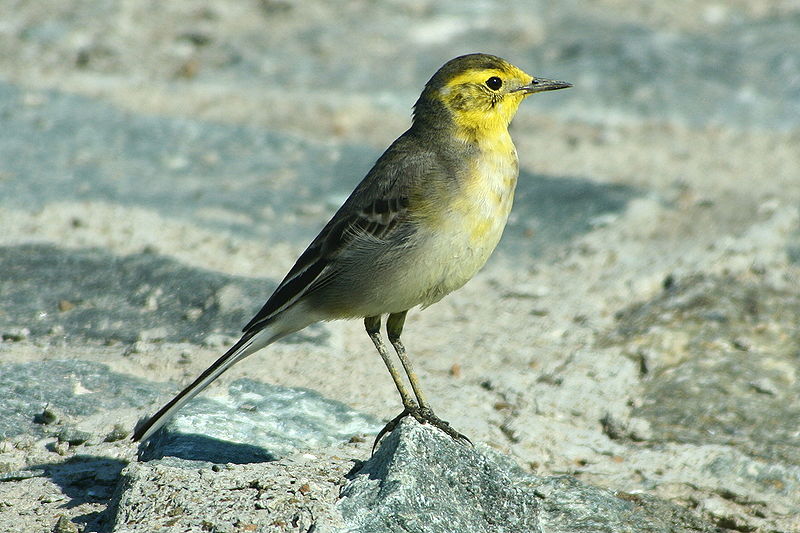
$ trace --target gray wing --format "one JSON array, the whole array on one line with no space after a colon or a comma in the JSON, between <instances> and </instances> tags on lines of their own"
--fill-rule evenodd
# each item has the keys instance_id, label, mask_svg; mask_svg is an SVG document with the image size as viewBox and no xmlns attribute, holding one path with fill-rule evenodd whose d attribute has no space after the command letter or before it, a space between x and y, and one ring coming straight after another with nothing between
<instances>
[{"instance_id":1,"label":"gray wing","mask_svg":"<svg viewBox=\"0 0 800 533\"><path fill-rule=\"evenodd\" d=\"M411 196L413 185L443 170L434 153L421 147L417 140L407 132L391 145L328 223L298 259L295 264L262 308L242 331L248 332L261 329L280 313L308 294L322 287L337 275L336 259L354 246L363 245L364 239L369 238L371 246L392 245L413 235L414 227L409 223L409 208L414 200Z\"/></svg>"}]
</instances>

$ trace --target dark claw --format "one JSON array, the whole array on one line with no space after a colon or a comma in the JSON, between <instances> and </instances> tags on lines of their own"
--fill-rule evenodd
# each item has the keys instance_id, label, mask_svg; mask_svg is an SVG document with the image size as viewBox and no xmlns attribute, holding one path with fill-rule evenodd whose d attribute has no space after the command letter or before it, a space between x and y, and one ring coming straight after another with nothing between
<instances>
[{"instance_id":1,"label":"dark claw","mask_svg":"<svg viewBox=\"0 0 800 533\"><path fill-rule=\"evenodd\" d=\"M408 409L404 409L402 412L389 422L380 430L375 439L373 445L371 454L373 455L377 445L383 436L393 431L399 423L402 418L410 414Z\"/></svg>"},{"instance_id":2,"label":"dark claw","mask_svg":"<svg viewBox=\"0 0 800 533\"><path fill-rule=\"evenodd\" d=\"M452 428L449 423L437 417L430 408L425 408L413 407L411 408L406 408L398 415L382 428L377 435L373 444L372 451L373 455L378 443L383 436L393 431L402 419L407 416L411 416L416 420L422 424L427 424L439 429L456 441L459 442L465 441L471 445L473 444L470 439Z\"/></svg>"}]
</instances>

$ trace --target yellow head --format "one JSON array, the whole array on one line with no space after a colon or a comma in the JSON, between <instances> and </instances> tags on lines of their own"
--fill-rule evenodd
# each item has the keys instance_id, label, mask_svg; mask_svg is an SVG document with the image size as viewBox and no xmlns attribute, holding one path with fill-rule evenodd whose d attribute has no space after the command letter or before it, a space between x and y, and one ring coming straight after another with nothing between
<instances>
[{"instance_id":1,"label":"yellow head","mask_svg":"<svg viewBox=\"0 0 800 533\"><path fill-rule=\"evenodd\" d=\"M528 95L538 92L571 87L569 83L534 77L502 59L488 54L469 54L452 59L440 68L427 83L414 109L414 123L438 128L455 126L455 136L464 141L478 140L487 136L491 137L506 131L520 104Z\"/></svg>"}]
</instances>

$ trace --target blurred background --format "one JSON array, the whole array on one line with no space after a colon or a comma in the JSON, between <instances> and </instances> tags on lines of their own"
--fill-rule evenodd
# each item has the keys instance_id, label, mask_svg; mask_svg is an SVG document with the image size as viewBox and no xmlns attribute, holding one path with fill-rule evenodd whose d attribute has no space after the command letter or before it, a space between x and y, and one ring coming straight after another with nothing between
<instances>
[{"instance_id":1,"label":"blurred background","mask_svg":"<svg viewBox=\"0 0 800 533\"><path fill-rule=\"evenodd\" d=\"M526 468L544 473L566 473L615 490L640 490L673 500L741 531L791 531L800 512L800 458L798 454L800 270L800 4L795 0L558 1L335 1L246 0L209 2L0 0L0 378L0 398L12 405L0 425L0 438L60 440L30 421L46 402L59 405L71 422L98 436L115 416L129 426L211 362L237 335L304 248L389 144L410 125L411 107L428 78L447 60L472 51L499 55L532 74L572 82L573 89L529 97L511 127L522 167L516 202L505 237L485 270L465 288L429 310L410 316L406 340L438 413L460 430L511 455ZM233 370L217 390L238 377L312 389L380 419L393 416L400 406L390 381L358 322L318 325ZM56 383L85 371L110 374L107 387L79 406L40 373L30 371L56 359L76 364L51 368ZM18 469L55 455L35 446L26 452L6 450L5 464ZM107 501L100 497L75 504L77 510ZM119 443L101 453L131 453ZM122 405L112 399L128 389Z\"/></svg>"}]
</instances>

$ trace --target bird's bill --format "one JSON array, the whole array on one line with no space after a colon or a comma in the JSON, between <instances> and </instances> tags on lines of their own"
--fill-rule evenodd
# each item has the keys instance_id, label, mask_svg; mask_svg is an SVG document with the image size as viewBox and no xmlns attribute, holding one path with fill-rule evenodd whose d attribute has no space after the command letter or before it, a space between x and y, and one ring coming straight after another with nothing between
<instances>
[{"instance_id":1,"label":"bird's bill","mask_svg":"<svg viewBox=\"0 0 800 533\"><path fill-rule=\"evenodd\" d=\"M521 86L514 90L524 92L526 95L539 92L555 90L572 87L573 86L570 82L559 81L542 78L533 78L529 84Z\"/></svg>"}]
</instances>

